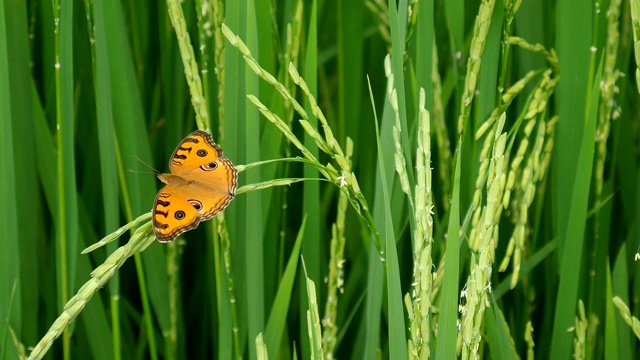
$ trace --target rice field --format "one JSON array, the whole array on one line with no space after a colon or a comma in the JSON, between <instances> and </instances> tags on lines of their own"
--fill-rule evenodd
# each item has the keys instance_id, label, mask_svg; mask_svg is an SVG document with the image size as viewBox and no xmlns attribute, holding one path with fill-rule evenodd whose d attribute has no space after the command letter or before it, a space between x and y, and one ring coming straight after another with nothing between
<instances>
[{"instance_id":1,"label":"rice field","mask_svg":"<svg viewBox=\"0 0 640 360\"><path fill-rule=\"evenodd\" d=\"M235 1L206 0L122 1L94 0L0 1L0 317L0 359L387 359L635 359L640 335L640 188L639 113L640 73L640 0L491 0L329 1L309 0ZM214 179L197 170L223 163L198 164L182 174L189 182L173 188L184 200L191 230L164 244L155 239L162 229L158 173L176 172L194 157L180 142L196 129L209 132L217 145L206 148L229 159L237 171L237 190L231 171ZM211 193L193 190L195 181L230 188L231 203L210 220L200 210ZM183 220L175 201L168 205L171 227Z\"/></svg>"}]
</instances>

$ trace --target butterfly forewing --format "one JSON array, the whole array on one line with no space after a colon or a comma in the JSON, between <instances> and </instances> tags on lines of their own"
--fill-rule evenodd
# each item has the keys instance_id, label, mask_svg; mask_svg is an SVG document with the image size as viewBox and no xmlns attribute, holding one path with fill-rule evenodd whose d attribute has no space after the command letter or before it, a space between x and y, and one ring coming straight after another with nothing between
<instances>
[{"instance_id":1,"label":"butterfly forewing","mask_svg":"<svg viewBox=\"0 0 640 360\"><path fill-rule=\"evenodd\" d=\"M170 159L169 166L171 173L176 174L180 174L189 169L193 168L207 162L215 161L222 156L222 149L215 143L210 135L204 131L200 130L196 130L190 134L183 140L179 144L174 151Z\"/></svg>"}]
</instances>

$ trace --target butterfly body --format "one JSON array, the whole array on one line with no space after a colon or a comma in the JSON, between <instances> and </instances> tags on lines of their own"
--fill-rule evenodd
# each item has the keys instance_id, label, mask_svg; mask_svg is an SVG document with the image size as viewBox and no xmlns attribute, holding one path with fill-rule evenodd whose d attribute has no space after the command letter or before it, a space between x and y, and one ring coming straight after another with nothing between
<instances>
[{"instance_id":1,"label":"butterfly body","mask_svg":"<svg viewBox=\"0 0 640 360\"><path fill-rule=\"evenodd\" d=\"M197 130L189 135L177 146L169 162L170 174L159 174L158 178L167 185L159 191L154 202L153 215L153 230L159 242L168 242L173 240L181 234L197 227L200 222L210 219L225 208L233 200L237 186L237 171L229 159L225 158L222 154L222 150L213 140L209 134L201 130Z\"/></svg>"},{"instance_id":2,"label":"butterfly body","mask_svg":"<svg viewBox=\"0 0 640 360\"><path fill-rule=\"evenodd\" d=\"M185 179L178 175L168 174L158 174L158 178L164 183L168 185L179 186L186 186L192 183L190 181Z\"/></svg>"}]
</instances>

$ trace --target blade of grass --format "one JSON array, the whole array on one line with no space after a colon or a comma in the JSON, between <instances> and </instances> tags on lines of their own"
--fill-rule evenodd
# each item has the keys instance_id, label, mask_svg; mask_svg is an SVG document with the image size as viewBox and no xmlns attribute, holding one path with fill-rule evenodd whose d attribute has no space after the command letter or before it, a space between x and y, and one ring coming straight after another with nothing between
<instances>
[{"instance_id":1,"label":"blade of grass","mask_svg":"<svg viewBox=\"0 0 640 360\"><path fill-rule=\"evenodd\" d=\"M425 89L425 108L431 112L433 109L433 95L432 76L434 43L435 38L434 27L434 0L420 0L417 25L416 42L416 67L417 89L421 88Z\"/></svg>"},{"instance_id":2,"label":"blade of grass","mask_svg":"<svg viewBox=\"0 0 640 360\"><path fill-rule=\"evenodd\" d=\"M381 314L382 298L385 285L384 267L379 254L376 250L375 244L371 241L369 248L370 254L368 259L369 263L367 273L366 303L365 308L366 316L363 317L365 342L363 351L362 358L369 359L375 358L379 347L381 324ZM394 113L387 96L385 96L385 102L382 120L380 127L380 142L383 144L393 144L392 131L392 125L394 121ZM385 224L385 209L383 205L383 186L380 180L381 169L379 164L376 164L376 173L374 207L373 214L374 222L378 224ZM394 152L390 151L379 155L385 157L384 164L393 164ZM385 176L390 179L394 177L395 171L393 165L385 168L386 173ZM376 106L372 102L372 107Z\"/></svg>"},{"instance_id":3,"label":"blade of grass","mask_svg":"<svg viewBox=\"0 0 640 360\"><path fill-rule=\"evenodd\" d=\"M300 249L305 232L306 216L301 225L292 251L280 282L277 293L272 306L264 334L264 342L274 358L278 358L278 352L286 325L286 320L292 298L292 291L296 276L298 263L300 256Z\"/></svg>"},{"instance_id":4,"label":"blade of grass","mask_svg":"<svg viewBox=\"0 0 640 360\"><path fill-rule=\"evenodd\" d=\"M580 153L581 136L575 134L582 134L586 123L585 118L587 110L587 92L589 88L589 68L591 40L590 30L592 21L591 16L593 12L591 6L582 6L578 7L570 0L558 1L557 10L556 47L559 59L562 66L562 81L559 82L557 90L557 105L560 118L556 131L554 176L552 190L555 201L554 211L557 233L564 235L567 231L570 209L571 197L575 190L572 182L565 180L576 178L577 168L569 164L577 164ZM565 241L561 240L559 244L559 255L561 259L564 255ZM586 32L575 32L576 28L585 29ZM570 311L572 318L574 312Z\"/></svg>"},{"instance_id":5,"label":"blade of grass","mask_svg":"<svg viewBox=\"0 0 640 360\"><path fill-rule=\"evenodd\" d=\"M305 229L303 255L305 258L305 265L311 279L317 282L320 280L321 269L320 268L321 264L320 223L320 190L318 182L304 182L304 213L307 220ZM317 99L317 71L318 67L317 60L317 1L314 0L312 4L306 46L307 50L304 59L304 78L310 91ZM304 137L304 144L311 154L317 158L319 155L318 147L314 139L305 132ZM305 103L305 110L310 114L308 123L314 128L318 128L318 120L313 114L311 107L307 99ZM315 178L319 176L318 170L305 165L304 170L304 178ZM322 295L322 289L317 292Z\"/></svg>"},{"instance_id":6,"label":"blade of grass","mask_svg":"<svg viewBox=\"0 0 640 360\"><path fill-rule=\"evenodd\" d=\"M110 339L105 341L104 334L108 334L111 330L107 321L107 310L100 301L89 301L80 316L86 329L91 329L86 332L86 336L92 356L96 359L113 359L113 348ZM46 127L43 111L36 92L32 91L32 110L34 117L37 160L40 178L47 179L56 172L55 163L55 149L49 133ZM78 259L78 273L75 280L85 281L87 276L91 271L91 264L88 257L80 255ZM79 213L83 226L81 229L84 239L91 239L90 221L88 216L89 212L84 209ZM55 196L56 182L46 181L40 181L44 185L45 195L48 199ZM55 201L51 201L51 208L55 215Z\"/></svg>"},{"instance_id":7,"label":"blade of grass","mask_svg":"<svg viewBox=\"0 0 640 360\"><path fill-rule=\"evenodd\" d=\"M566 331L572 326L577 304L580 273L588 208L588 204L595 145L595 132L600 91L600 80L602 76L602 62L601 60L594 82L594 86L591 92L587 122L584 129L577 165L576 179L572 187L574 190L571 195L571 203L569 208L568 221L565 234L564 251L561 251L560 278L553 327L553 337L551 345L551 357L559 359L568 358L571 350L571 333Z\"/></svg>"},{"instance_id":8,"label":"blade of grass","mask_svg":"<svg viewBox=\"0 0 640 360\"><path fill-rule=\"evenodd\" d=\"M163 115L172 121L163 122L159 120L157 126L161 126L164 134L164 149L169 156L174 149L174 145L178 143L184 136L192 130L192 122L188 128L185 124L187 114L184 107L189 105L189 92L187 82L185 79L185 67L181 58L179 39L177 39L177 34L173 28L168 6L168 2L162 0L158 5L158 21L160 24L161 33L159 41L159 49L160 61L162 65L159 70L159 84L163 98L170 98L171 100L160 105L161 116ZM164 165L166 157L163 157L162 162Z\"/></svg>"},{"instance_id":9,"label":"blade of grass","mask_svg":"<svg viewBox=\"0 0 640 360\"><path fill-rule=\"evenodd\" d=\"M342 141L348 136L357 144L362 137L360 127L368 125L352 119L360 119L361 109L363 98L362 93L364 82L363 70L364 44L365 39L364 32L365 9L363 1L346 1L339 4L336 16L337 20L338 74L340 80L337 85L338 89L338 118L336 122L336 137ZM307 55L306 62L310 59Z\"/></svg>"},{"instance_id":10,"label":"blade of grass","mask_svg":"<svg viewBox=\"0 0 640 360\"><path fill-rule=\"evenodd\" d=\"M476 101L477 105L475 108L476 120L473 128L473 132L477 131L487 117L491 114L497 103L496 95L499 93L498 84L495 80L499 78L500 56L500 48L502 41L504 10L504 6L503 1L496 1L491 18L489 30L487 36L484 50L482 53L482 65L478 77L478 83L477 87L478 93ZM483 146L480 142L479 147ZM479 152L480 148L475 151Z\"/></svg>"},{"instance_id":11,"label":"blade of grass","mask_svg":"<svg viewBox=\"0 0 640 360\"><path fill-rule=\"evenodd\" d=\"M557 240L554 239L548 243L525 261L521 266L519 274L519 279L523 278L533 271L536 267L549 257L557 248ZM496 300L500 300L504 294L511 290L511 279L514 274L510 274L504 279L491 291Z\"/></svg>"},{"instance_id":12,"label":"blade of grass","mask_svg":"<svg viewBox=\"0 0 640 360\"><path fill-rule=\"evenodd\" d=\"M619 337L617 329L616 309L615 309L612 301L607 301L605 304L606 309L605 332L604 330L605 340L605 347L604 356L605 360L620 359L618 341ZM614 299L610 266L606 266L606 299Z\"/></svg>"},{"instance_id":13,"label":"blade of grass","mask_svg":"<svg viewBox=\"0 0 640 360\"><path fill-rule=\"evenodd\" d=\"M116 158L112 155L116 153L114 138L115 131L114 127L112 106L109 56L106 39L106 30L103 11L103 0L95 0L93 9L96 13L95 17L95 71L94 76L96 80L95 84L98 130L98 143L100 150L100 157L104 224L105 233L110 233L118 228L119 216L119 207L118 200L119 196ZM121 358L119 310L120 286L119 275L117 272L108 284L111 298L111 309L113 352L116 360ZM116 250L118 245L115 241L107 245L107 252L111 253Z\"/></svg>"},{"instance_id":14,"label":"blade of grass","mask_svg":"<svg viewBox=\"0 0 640 360\"><path fill-rule=\"evenodd\" d=\"M493 294L491 292L488 296L491 306L487 306L485 311L486 331L490 336L487 336L488 343L491 355L492 358L501 359L510 359L514 360L519 359L513 345L513 341L510 337L509 325L506 321L502 312Z\"/></svg>"},{"instance_id":15,"label":"blade of grass","mask_svg":"<svg viewBox=\"0 0 640 360\"><path fill-rule=\"evenodd\" d=\"M378 121L376 112L374 111L378 157L378 161L380 169L381 183L383 195L383 209L385 221L384 230L386 259L385 266L385 273L388 287L387 292L389 327L389 352L392 358L403 359L407 358L406 340L402 296L398 263L398 258L389 197L384 160L382 156L383 152L390 152L394 151L390 149L383 150L380 140ZM369 82L369 91L372 104L374 103L373 94Z\"/></svg>"},{"instance_id":16,"label":"blade of grass","mask_svg":"<svg viewBox=\"0 0 640 360\"><path fill-rule=\"evenodd\" d=\"M248 318L247 327L249 339L254 339L264 330L265 316L264 276L265 270L263 240L264 233L261 194L254 192L244 196L244 200L247 205L244 209L246 248L246 293L248 310L247 314ZM251 102L245 101L246 113L244 124L245 152L245 163L260 161L260 112ZM256 8L253 0L246 0L246 33L247 45L252 51L257 60L262 58L258 52L258 31L256 21ZM247 94L259 95L259 78L249 67L245 67L245 83ZM255 183L261 180L259 169L255 169L245 174L247 183ZM256 346L249 346L249 359L256 359Z\"/></svg>"},{"instance_id":17,"label":"blade of grass","mask_svg":"<svg viewBox=\"0 0 640 360\"><path fill-rule=\"evenodd\" d=\"M76 272L77 238L78 234L76 172L74 149L74 124L73 31L74 6L72 2L53 1L53 7L57 25L56 34L56 124L58 143L58 155L57 159L58 173L57 205L58 209L56 250L57 260L58 309L60 312L67 302L72 292ZM71 331L65 331L63 338L63 359L69 359L71 355Z\"/></svg>"},{"instance_id":18,"label":"blade of grass","mask_svg":"<svg viewBox=\"0 0 640 360\"><path fill-rule=\"evenodd\" d=\"M4 241L15 243L7 245L7 256L12 257L7 264L9 270L6 286L10 287L17 280L17 288L13 298L12 314L0 312L11 320L11 326L19 336L19 340L24 343L34 343L37 339L37 323L40 312L38 308L38 263L32 260L38 249L38 240L46 236L42 215L45 211L37 182L37 173L33 165L35 161L32 117L30 80L31 74L29 66L30 61L27 27L27 3L11 2L5 4L4 12L5 36L2 41L8 56L0 60L6 67L1 70L3 74L8 71L1 86L6 88L9 92L2 91L3 97L7 102L2 105L7 111L0 121L10 121L8 132L4 135L13 137L13 141L6 144L12 147L12 152L3 153L8 167L15 167L10 171L1 173L14 178L7 180L7 190L11 187L14 180L15 194L3 193L16 204L6 205L9 211L13 210L17 216L17 237L14 237L10 230ZM13 216L9 216L9 222L14 221ZM11 230L14 224L8 224ZM19 270L19 274L13 270Z\"/></svg>"},{"instance_id":19,"label":"blade of grass","mask_svg":"<svg viewBox=\"0 0 640 360\"><path fill-rule=\"evenodd\" d=\"M408 8L405 0L401 0L397 9L394 1L389 0L389 12L391 36L392 40L391 62L391 66L394 82L394 87L397 93L397 105L399 112L401 128L405 130L401 132L401 140L407 169L411 169L407 173L410 184L415 184L414 166L412 161L411 144L408 137L408 132L413 130L413 123L409 128L407 116L405 97L405 90L403 70L403 55L405 51L404 45L404 41L406 22L406 9ZM414 217L409 217L412 231L414 227Z\"/></svg>"},{"instance_id":20,"label":"blade of grass","mask_svg":"<svg viewBox=\"0 0 640 360\"><path fill-rule=\"evenodd\" d=\"M12 124L12 97L11 70L9 66L10 41L7 27L7 17L15 16L7 10L8 4L4 3L0 6L0 150L3 155L0 159L0 170L5 176L0 177L0 193L6 205L0 208L0 226L3 230L3 235L0 239L0 316L2 323L1 330L0 354L5 358L18 358L18 352L11 342L9 334L9 327L14 328L17 333L21 331L20 307L21 303L20 295L18 290L14 293L12 306L12 294L14 286L19 279L19 262L20 257L17 240L19 239L18 224L16 189L17 185L15 177L10 175L16 174Z\"/></svg>"},{"instance_id":21,"label":"blade of grass","mask_svg":"<svg viewBox=\"0 0 640 360\"><path fill-rule=\"evenodd\" d=\"M620 297L626 303L630 302L628 289L629 279L628 267L629 265L627 261L629 255L627 251L626 243L623 243L619 251L613 266L612 289L612 295ZM633 345L633 335L631 329L619 315L615 315L616 329L616 338L619 358L626 358L631 359L635 358L635 348ZM613 307L613 304L610 300L607 305ZM619 314L618 310L614 308L613 311ZM611 300L612 296L607 299Z\"/></svg>"},{"instance_id":22,"label":"blade of grass","mask_svg":"<svg viewBox=\"0 0 640 360\"><path fill-rule=\"evenodd\" d=\"M315 288L315 283L307 277L305 277L305 281L307 290L308 308L307 314L308 334L310 345L310 359L316 360L320 360L324 359L324 355L322 346L322 339L318 306ZM304 258L302 258L303 269L306 275L306 269L304 263Z\"/></svg>"},{"instance_id":23,"label":"blade of grass","mask_svg":"<svg viewBox=\"0 0 640 360\"><path fill-rule=\"evenodd\" d=\"M458 291L460 259L459 246L460 216L459 209L461 158L459 151L456 155L456 161L451 204L447 233L444 273L442 285L442 293L440 301L440 316L438 324L438 331L436 353L436 358L446 358L456 352L457 330L457 319Z\"/></svg>"},{"instance_id":24,"label":"blade of grass","mask_svg":"<svg viewBox=\"0 0 640 360\"><path fill-rule=\"evenodd\" d=\"M107 50L109 54L110 76L112 107L115 130L115 154L122 197L123 212L127 220L131 221L143 212L147 211L155 196L154 186L149 186L150 182L149 178L125 171L139 168L139 162L133 157L134 155L146 162L151 162L151 154L146 133L145 119L135 73L132 54L129 47L122 44L128 44L124 15L120 2L104 1L103 6L103 14L106 31ZM166 259L163 250L158 246L150 246L142 255L137 253L134 256L139 283L139 291L147 330L145 333L151 359L157 359L157 347L154 335L152 305L155 310L155 317L163 333L168 333L169 323L168 308ZM149 280L145 281L145 272Z\"/></svg>"},{"instance_id":25,"label":"blade of grass","mask_svg":"<svg viewBox=\"0 0 640 360\"><path fill-rule=\"evenodd\" d=\"M364 348L361 356L368 359L376 357L379 345L382 297L385 286L384 266L380 262L380 254L371 253L369 257L369 266L367 282L367 294L364 320ZM397 80L394 85L399 93L398 102L402 128L407 130L406 112L404 100L404 91L402 67L402 57L404 45L404 33L406 21L406 2L402 1L398 8L403 14L398 14L394 4L390 0L387 6L392 7L389 19L393 18L391 26L395 45L392 58L393 63L392 67L394 76ZM379 163L371 166L376 167L374 208L373 213L374 222L378 224L386 223L385 217L388 210L384 206L384 191L391 191L392 181L385 185L382 184L380 176L382 170ZM379 129L380 143L386 148L393 149L394 147L392 127L395 121L395 114L387 96L385 98L382 118ZM386 179L395 179L394 160L395 151L389 151L378 155L384 158L382 162L388 165L384 170ZM411 159L408 149L409 145L407 131L403 131L403 152ZM410 160L406 168L413 169ZM371 104L375 110L375 104L372 97ZM410 179L413 179L413 173L409 170ZM405 197L398 197L402 202ZM393 214L400 217L399 212ZM368 250L372 251L373 247Z\"/></svg>"},{"instance_id":26,"label":"blade of grass","mask_svg":"<svg viewBox=\"0 0 640 360\"><path fill-rule=\"evenodd\" d=\"M322 276L325 272L322 263L323 254L322 241L327 241L327 237L321 238L326 232L321 228L320 195L320 183L311 181L306 181L303 186L303 212L307 220L303 242L302 255L305 260L305 267L307 271L307 275L314 283L321 284ZM304 63L304 77L311 93L317 97L317 2L313 1L311 10ZM319 151L315 141L306 131L304 137L304 144L312 155L319 159ZM318 129L318 120L313 114L308 99L305 103L305 109L309 115L309 124L314 128ZM313 178L319 175L317 169L309 166L304 166L304 178ZM300 306L301 329L308 326L305 306ZM301 342L303 356L308 356L310 350L307 338L303 336L300 340ZM307 292L305 286L300 286L300 301L302 305L307 302ZM319 299L324 299L322 295L324 286L317 289ZM300 273L300 281L305 279Z\"/></svg>"},{"instance_id":27,"label":"blade of grass","mask_svg":"<svg viewBox=\"0 0 640 360\"><path fill-rule=\"evenodd\" d=\"M454 0L444 2L445 8L446 18L449 28L450 37L453 44L452 51L458 52L462 52L464 47L464 32L465 12L466 8L464 5L464 0ZM464 64L461 60L458 64ZM460 56L460 60L464 57Z\"/></svg>"},{"instance_id":28,"label":"blade of grass","mask_svg":"<svg viewBox=\"0 0 640 360\"><path fill-rule=\"evenodd\" d=\"M56 174L57 170L55 160L55 147L48 127L43 109L34 83L32 83L31 90L31 94L32 112L34 124L34 142L36 158L35 161L37 172L47 205L54 218L57 216L56 197L57 181L46 181L51 177L57 178Z\"/></svg>"},{"instance_id":29,"label":"blade of grass","mask_svg":"<svg viewBox=\"0 0 640 360\"><path fill-rule=\"evenodd\" d=\"M244 127L239 119L244 119L246 115L245 66L242 56L238 51L232 51L232 47L225 40L225 85L224 101L225 117L224 125L225 147L225 155L236 160L240 163L244 162L244 156L245 148L241 146L244 142ZM234 274L234 282L238 284L246 284L247 275L246 270L246 252L246 241L244 220L241 214L245 214L246 201L239 196L230 207L225 210L225 219L228 225L230 236L238 240L231 242L232 259ZM226 2L225 23L244 39L246 28L246 17L241 16L244 3L238 1ZM236 286L235 291L235 296L237 303L237 319L239 324L247 324L247 299L245 286ZM220 331L237 331L240 341L239 348L244 350L247 343L246 326L242 326L237 329L220 329ZM240 176L238 184L245 184L244 180ZM235 354L236 358L244 354Z\"/></svg>"},{"instance_id":30,"label":"blade of grass","mask_svg":"<svg viewBox=\"0 0 640 360\"><path fill-rule=\"evenodd\" d=\"M111 328L108 319L108 312L113 309L105 306L101 298L98 297L88 302L79 317L85 329L85 333L88 343L87 345L93 359L107 360L115 358L114 354L115 348L113 344L116 340L112 334L116 330ZM84 246L86 243L95 241L91 235L92 230L89 225L91 223L89 215L89 211L80 211L81 228L80 230L82 235L80 239L82 243L78 245ZM87 255L79 256L78 265L78 269L79 279L85 279L87 275L92 271L90 259ZM112 342L106 340L111 336ZM78 349L74 349L74 353L77 353ZM86 241L82 242L83 238ZM84 210L82 206L79 207Z\"/></svg>"},{"instance_id":31,"label":"blade of grass","mask_svg":"<svg viewBox=\"0 0 640 360\"><path fill-rule=\"evenodd\" d=\"M215 295L211 297L216 299L216 313L212 319L212 323L217 325L217 331L213 331L213 345L218 347L217 358L226 360L232 358L234 346L234 343L231 331L220 331L220 329L232 329L233 325L233 314L228 287L224 284L234 284L228 281L225 265L225 259L222 255L221 244L224 244L223 234L221 234L215 229L225 229L224 224L217 216L212 221L210 225L214 234L212 241L213 247L211 256L215 274L215 278L208 280L212 283L216 283L210 287L210 291L215 292Z\"/></svg>"},{"instance_id":32,"label":"blade of grass","mask_svg":"<svg viewBox=\"0 0 640 360\"><path fill-rule=\"evenodd\" d=\"M274 75L276 66L277 58L274 53L275 47L273 46L274 38L279 35L281 39L285 37L281 35L273 32L278 29L273 26L274 17L265 15L272 15L277 12L277 8L270 1L253 1L255 14L259 14L255 18L255 26L257 30L255 37L255 47L250 47L257 50L255 52L260 54L260 65ZM265 100L265 102L269 102L275 89L266 82L261 82L258 84L259 88L260 98ZM289 64L284 64L283 71ZM287 13L294 13L290 9ZM298 39L292 39L294 42Z\"/></svg>"}]
</instances>

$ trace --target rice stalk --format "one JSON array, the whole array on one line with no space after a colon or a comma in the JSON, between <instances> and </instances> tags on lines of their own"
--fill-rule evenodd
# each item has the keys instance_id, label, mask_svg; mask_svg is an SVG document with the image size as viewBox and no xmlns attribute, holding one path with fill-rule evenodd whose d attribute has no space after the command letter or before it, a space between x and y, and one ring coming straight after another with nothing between
<instances>
[{"instance_id":1,"label":"rice stalk","mask_svg":"<svg viewBox=\"0 0 640 360\"><path fill-rule=\"evenodd\" d=\"M395 147L395 155L394 160L396 171L399 177L402 190L406 194L410 204L411 209L414 210L414 206L412 198L406 166L406 162L404 157L401 140L401 130L400 117L396 90L394 87L394 77L391 71L391 64L390 55L385 56L385 73L388 79L387 94L389 98L389 102L394 113L395 117L395 123L393 126L393 136Z\"/></svg>"},{"instance_id":2,"label":"rice stalk","mask_svg":"<svg viewBox=\"0 0 640 360\"><path fill-rule=\"evenodd\" d=\"M535 344L533 337L533 332L534 330L531 321L528 321L526 325L524 338L527 346L527 360L534 360L535 356L534 350Z\"/></svg>"},{"instance_id":3,"label":"rice stalk","mask_svg":"<svg viewBox=\"0 0 640 360\"><path fill-rule=\"evenodd\" d=\"M304 4L302 0L298 0L295 5L291 22L288 23L286 29L286 38L284 55L282 60L283 68L286 69L288 64L293 64L294 68L298 65L300 56L301 40L303 38L302 29L304 10ZM285 112L285 119L289 127L291 127L295 112L290 102L284 102ZM296 93L296 88L295 84L290 77L283 76L283 84L292 96L295 97ZM285 152L286 156L289 156L289 147L285 147Z\"/></svg>"},{"instance_id":4,"label":"rice stalk","mask_svg":"<svg viewBox=\"0 0 640 360\"><path fill-rule=\"evenodd\" d=\"M224 105L225 89L225 58L224 54L225 48L225 43L221 28L222 23L224 19L224 0L203 0L206 1L211 1L211 16L210 23L212 24L214 35L214 60L215 64L214 69L217 81L218 119L219 136L218 141L224 145L224 133L225 109Z\"/></svg>"},{"instance_id":5,"label":"rice stalk","mask_svg":"<svg viewBox=\"0 0 640 360\"><path fill-rule=\"evenodd\" d=\"M320 122L323 129L324 137L310 124L308 114L282 83L259 65L241 38L233 33L224 23L221 30L229 42L241 52L248 66L259 76L270 84L280 93L284 100L289 102L302 118L300 123L309 136L314 139L319 149L333 158L341 169L339 177L337 170L330 164L323 166L293 133L290 127L277 115L270 110L253 95L247 95L248 99L257 106L260 112L282 132L289 141L300 150L307 159L316 164L320 173L342 190L348 192L349 200L356 211L363 219L374 235L376 246L384 260L384 253L379 233L371 215L367 202L359 187L358 182L351 168L324 115L303 78L299 76L297 69L289 63L289 73L293 80L300 88L306 96L313 114Z\"/></svg>"},{"instance_id":6,"label":"rice stalk","mask_svg":"<svg viewBox=\"0 0 640 360\"><path fill-rule=\"evenodd\" d=\"M524 128L516 155L511 162L502 204L503 208L508 208L514 188L518 198L511 201L512 212L516 225L508 244L507 251L499 267L499 271L505 271L513 254L514 260L513 266L514 270L511 280L511 288L515 287L519 278L522 254L525 248L526 233L528 222L528 211L533 202L537 183L543 179L538 175L542 170L540 168L546 132L546 124L543 120L538 121L537 117L545 111L549 99L555 90L558 78L551 78L552 72L549 68L543 75L543 79L535 89L531 100L526 106L523 120L527 121ZM531 133L538 122L538 131L534 141L533 149L528 152ZM527 156L524 169L519 168ZM515 182L517 177L519 181Z\"/></svg>"},{"instance_id":7,"label":"rice stalk","mask_svg":"<svg viewBox=\"0 0 640 360\"><path fill-rule=\"evenodd\" d=\"M208 44L210 44L213 37L212 25L212 21L213 16L212 11L212 7L208 0L196 0L195 5L199 40L200 46L199 45L200 57L200 70L202 81L205 103L209 105L209 59Z\"/></svg>"},{"instance_id":8,"label":"rice stalk","mask_svg":"<svg viewBox=\"0 0 640 360\"><path fill-rule=\"evenodd\" d=\"M451 192L451 167L450 165L452 161L451 146L445 118L445 114L442 96L442 81L438 69L438 52L435 39L433 42L433 61L431 78L433 86L433 107L431 115L436 140L438 157L438 164L437 168L439 173L439 178L442 188L442 205L445 212L449 210L449 195Z\"/></svg>"},{"instance_id":9,"label":"rice stalk","mask_svg":"<svg viewBox=\"0 0 640 360\"><path fill-rule=\"evenodd\" d=\"M492 151L486 183L487 195L486 204L482 209L480 217L483 221L475 226L470 233L469 242L472 253L468 280L461 294L461 301L466 300L466 303L460 305L461 319L461 353L462 359L480 359L481 330L485 308L490 305L487 296L491 289L491 274L495 258L494 254L499 232L498 224L501 201L506 177L505 156L505 150L507 134L502 132L506 116L503 112L496 126L492 144Z\"/></svg>"},{"instance_id":10,"label":"rice stalk","mask_svg":"<svg viewBox=\"0 0 640 360\"><path fill-rule=\"evenodd\" d=\"M634 42L634 54L636 62L636 86L638 87L638 91L640 94L640 0L629 0L630 4L630 10L632 30Z\"/></svg>"},{"instance_id":11,"label":"rice stalk","mask_svg":"<svg viewBox=\"0 0 640 360\"><path fill-rule=\"evenodd\" d=\"M306 272L306 267L304 267L304 258L303 261L303 266L305 274L308 303L307 319L309 342L310 340L311 359L318 360L324 359L324 351L322 345L322 333L316 293L315 284L308 276Z\"/></svg>"},{"instance_id":12,"label":"rice stalk","mask_svg":"<svg viewBox=\"0 0 640 360\"><path fill-rule=\"evenodd\" d=\"M625 303L619 296L615 296L612 300L614 304L618 309L623 319L631 328L634 333L639 340L640 338L640 320L631 314L629 307Z\"/></svg>"},{"instance_id":13,"label":"rice stalk","mask_svg":"<svg viewBox=\"0 0 640 360\"><path fill-rule=\"evenodd\" d=\"M388 10L387 5L384 0L366 0L365 5L369 10L373 16L373 19L376 24L376 28L384 41L387 45L387 53L391 52L390 51L391 37L389 29L390 24Z\"/></svg>"},{"instance_id":14,"label":"rice stalk","mask_svg":"<svg viewBox=\"0 0 640 360\"><path fill-rule=\"evenodd\" d=\"M514 45L533 52L542 54L545 58L554 71L554 72L558 73L560 68L559 61L554 49L548 50L541 44L531 44L521 37L511 36L508 40L510 45Z\"/></svg>"},{"instance_id":15,"label":"rice stalk","mask_svg":"<svg viewBox=\"0 0 640 360\"><path fill-rule=\"evenodd\" d=\"M425 92L421 87L419 103L418 146L416 153L416 177L417 183L415 187L415 218L416 224L413 245L413 280L410 294L405 295L405 301L409 317L410 338L408 342L409 356L416 359L426 359L430 357L431 327L431 319L432 307L431 296L435 274L433 272L432 248L433 240L433 206L431 158L430 119L429 113L425 108Z\"/></svg>"},{"instance_id":16,"label":"rice stalk","mask_svg":"<svg viewBox=\"0 0 640 360\"><path fill-rule=\"evenodd\" d=\"M581 299L578 302L579 315L575 317L575 326L572 331L575 331L575 335L573 343L574 349L573 358L579 360L585 359L587 355L586 340L586 335L588 323L585 313L584 305Z\"/></svg>"},{"instance_id":17,"label":"rice stalk","mask_svg":"<svg viewBox=\"0 0 640 360\"><path fill-rule=\"evenodd\" d=\"M475 21L472 40L470 50L469 57L467 61L467 70L461 104L460 113L458 120L458 134L461 134L469 117L471 106L475 93L478 76L480 72L481 62L481 58L483 54L491 21L495 0L483 0L480 5L479 11Z\"/></svg>"},{"instance_id":18,"label":"rice stalk","mask_svg":"<svg viewBox=\"0 0 640 360\"><path fill-rule=\"evenodd\" d=\"M322 334L322 347L324 351L326 359L333 359L337 342L337 337L338 327L336 322L338 313L338 301L339 293L342 294L344 290L344 264L345 260L344 256L345 238L345 224L348 201L346 194L340 191L338 199L337 214L336 222L332 225L332 235L330 247L329 272L327 283L328 292L326 301L324 318L322 320L323 331ZM347 138L346 157L349 162L353 152L353 143L350 138Z\"/></svg>"},{"instance_id":19,"label":"rice stalk","mask_svg":"<svg viewBox=\"0 0 640 360\"><path fill-rule=\"evenodd\" d=\"M189 86L192 102L196 115L196 122L199 129L210 131L210 123L207 106L206 98L204 97L202 84L197 63L186 24L184 16L179 0L166 0L168 9L168 13L177 38L181 56L183 62L185 77Z\"/></svg>"},{"instance_id":20,"label":"rice stalk","mask_svg":"<svg viewBox=\"0 0 640 360\"><path fill-rule=\"evenodd\" d=\"M596 202L595 207L599 209L602 196L604 177L604 170L607 153L607 141L609 136L611 125L611 120L616 120L620 115L620 111L615 103L614 97L619 91L616 83L621 73L616 67L619 42L619 24L621 0L611 0L607 15L607 40L605 50L605 56L603 72L603 78L601 84L601 96L596 133L597 148L595 169L596 195Z\"/></svg>"},{"instance_id":21,"label":"rice stalk","mask_svg":"<svg viewBox=\"0 0 640 360\"><path fill-rule=\"evenodd\" d=\"M217 214L217 230L219 237L220 245L222 249L222 254L227 282L227 286L226 290L228 294L231 311L232 323L233 329L238 329L240 325L238 322L237 309L237 302L235 296L235 288L232 267L232 261L231 244L227 224L224 220L224 212ZM236 354L241 354L241 344L238 331L232 331L233 335L234 349Z\"/></svg>"},{"instance_id":22,"label":"rice stalk","mask_svg":"<svg viewBox=\"0 0 640 360\"><path fill-rule=\"evenodd\" d=\"M268 350L264 341L262 333L259 333L255 340L256 352L256 356L258 360L268 360Z\"/></svg>"},{"instance_id":23,"label":"rice stalk","mask_svg":"<svg viewBox=\"0 0 640 360\"><path fill-rule=\"evenodd\" d=\"M155 236L151 232L151 223L149 222L137 228L128 243L120 247L107 258L105 262L92 271L91 277L66 304L61 313L31 352L28 358L34 360L43 358L53 343L67 328L70 324L80 313L84 308L87 303L109 280L124 263L131 256L144 250L155 240Z\"/></svg>"}]
</instances>

